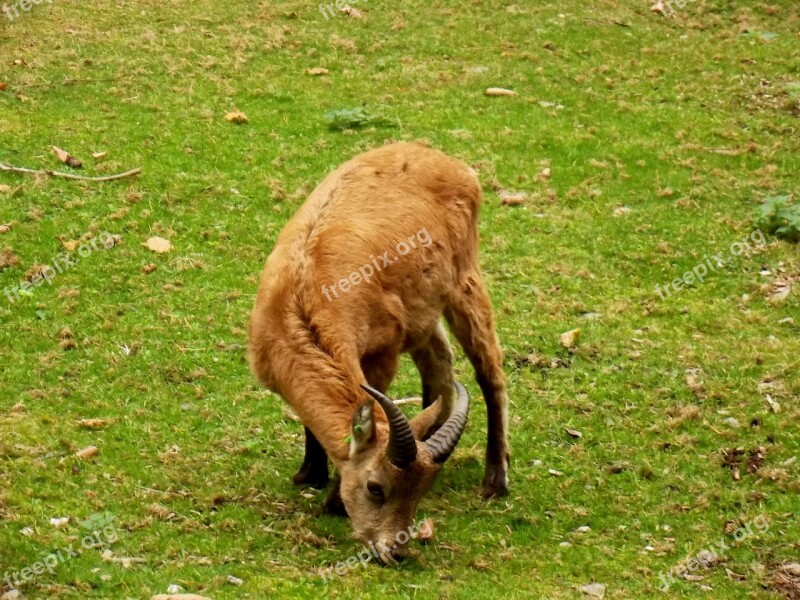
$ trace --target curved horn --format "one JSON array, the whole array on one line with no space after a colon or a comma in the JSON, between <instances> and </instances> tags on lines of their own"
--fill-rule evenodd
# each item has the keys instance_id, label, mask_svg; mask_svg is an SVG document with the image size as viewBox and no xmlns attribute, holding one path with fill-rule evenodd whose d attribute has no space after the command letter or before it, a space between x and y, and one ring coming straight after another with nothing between
<instances>
[{"instance_id":1,"label":"curved horn","mask_svg":"<svg viewBox=\"0 0 800 600\"><path fill-rule=\"evenodd\" d=\"M387 448L387 454L391 463L401 469L405 469L416 459L417 453L416 441L409 423L406 418L393 401L380 392L367 385L360 386L381 405L389 423L390 431L389 442Z\"/></svg>"},{"instance_id":2,"label":"curved horn","mask_svg":"<svg viewBox=\"0 0 800 600\"><path fill-rule=\"evenodd\" d=\"M469 400L465 388L459 382L454 382L458 395L452 414L442 426L424 443L432 453L434 462L439 463L446 461L455 449L466 426L469 409Z\"/></svg>"}]
</instances>

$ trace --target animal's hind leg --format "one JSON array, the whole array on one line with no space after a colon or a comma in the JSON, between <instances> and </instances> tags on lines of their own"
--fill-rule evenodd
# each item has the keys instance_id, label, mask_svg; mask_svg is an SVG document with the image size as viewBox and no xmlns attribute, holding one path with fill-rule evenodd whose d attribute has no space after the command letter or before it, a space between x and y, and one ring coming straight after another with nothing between
<instances>
[{"instance_id":1,"label":"animal's hind leg","mask_svg":"<svg viewBox=\"0 0 800 600\"><path fill-rule=\"evenodd\" d=\"M455 393L453 381L453 355L448 338L443 326L439 323L430 338L423 344L411 352L412 358L420 374L422 385L423 408L430 406L437 398L441 398L441 407L437 420L430 429L421 439L425 439L443 424L451 413Z\"/></svg>"},{"instance_id":2,"label":"animal's hind leg","mask_svg":"<svg viewBox=\"0 0 800 600\"><path fill-rule=\"evenodd\" d=\"M444 315L475 369L477 381L482 391L487 408L488 430L485 477L483 483L483 497L507 495L509 457L506 379L502 367L502 353L495 331L491 303L479 272L473 269L462 276L458 286L452 294Z\"/></svg>"},{"instance_id":3,"label":"animal's hind leg","mask_svg":"<svg viewBox=\"0 0 800 600\"><path fill-rule=\"evenodd\" d=\"M325 487L329 480L329 475L327 457L326 452L310 430L306 426L305 431L305 454L303 462L298 472L293 478L293 482L298 485L305 484L320 489Z\"/></svg>"},{"instance_id":4,"label":"animal's hind leg","mask_svg":"<svg viewBox=\"0 0 800 600\"><path fill-rule=\"evenodd\" d=\"M382 393L386 393L397 371L399 359L398 353L387 349L387 350L368 355L362 357L360 362L362 371L368 384Z\"/></svg>"}]
</instances>

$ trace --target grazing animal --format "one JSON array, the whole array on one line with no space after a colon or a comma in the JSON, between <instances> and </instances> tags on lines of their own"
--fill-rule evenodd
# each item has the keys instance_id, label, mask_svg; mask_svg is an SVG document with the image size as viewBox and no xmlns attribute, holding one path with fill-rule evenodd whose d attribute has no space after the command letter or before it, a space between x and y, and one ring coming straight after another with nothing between
<instances>
[{"instance_id":1,"label":"grazing animal","mask_svg":"<svg viewBox=\"0 0 800 600\"><path fill-rule=\"evenodd\" d=\"M325 505L326 510L349 514L356 538L379 545L382 561L393 562L406 556L406 543L395 543L396 534L411 526L419 502L459 440L467 420L468 400L465 390L454 381L451 349L440 320L443 315L474 367L488 412L488 437L483 495L489 497L508 493L507 393L501 351L495 331L491 306L478 265L477 219L482 196L476 176L461 162L420 144L398 142L356 156L326 177L282 230L264 268L249 328L249 357L251 369L261 383L283 397L305 425L305 458L293 482L323 487L328 483L328 456L340 475ZM422 378L423 410L409 421L385 395L403 352L409 352Z\"/></svg>"}]
</instances>

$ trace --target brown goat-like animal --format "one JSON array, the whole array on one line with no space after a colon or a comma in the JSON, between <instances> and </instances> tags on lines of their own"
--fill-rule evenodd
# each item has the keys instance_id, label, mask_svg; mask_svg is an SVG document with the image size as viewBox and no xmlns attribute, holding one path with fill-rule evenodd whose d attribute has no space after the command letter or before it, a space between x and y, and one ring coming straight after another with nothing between
<instances>
[{"instance_id":1,"label":"brown goat-like animal","mask_svg":"<svg viewBox=\"0 0 800 600\"><path fill-rule=\"evenodd\" d=\"M505 495L508 486L507 395L500 347L495 333L491 305L481 277L477 256L477 219L482 196L477 178L463 163L419 144L397 143L361 154L335 170L318 186L281 232L264 268L249 330L249 357L252 370L261 383L282 396L298 414L306 429L306 455L294 482L322 486L328 483L328 456L341 476L325 505L330 512L346 509L358 539L377 544L383 561L392 562L405 556L406 545L394 539L412 524L418 504L456 444L465 425L468 400L462 387L454 382L451 349L440 320L442 314L473 365L487 408L489 426L483 496ZM410 352L422 378L424 410L409 422L385 395L403 352Z\"/></svg>"}]
</instances>

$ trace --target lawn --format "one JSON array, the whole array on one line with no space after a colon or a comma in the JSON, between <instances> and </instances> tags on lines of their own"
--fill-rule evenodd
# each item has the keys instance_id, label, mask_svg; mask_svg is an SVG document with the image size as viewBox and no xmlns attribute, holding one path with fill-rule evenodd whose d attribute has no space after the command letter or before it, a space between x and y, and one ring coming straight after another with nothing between
<instances>
[{"instance_id":1,"label":"lawn","mask_svg":"<svg viewBox=\"0 0 800 600\"><path fill-rule=\"evenodd\" d=\"M142 173L103 183L0 171L0 578L11 577L62 549L50 571L17 575L26 598L149 598L174 586L212 598L590 598L603 592L606 598L800 598L800 530L800 253L797 245L758 228L757 207L771 197L800 195L800 11L795 0L754 1L696 0L661 16L645 0L359 1L350 16L296 0L271 2L8 0L10 13L0 13L0 163L103 177L140 167ZM480 223L482 266L494 303L510 389L511 494L488 502L480 498L486 419L471 368L457 348L457 374L475 400L467 432L417 515L435 521L435 540L398 568L359 567L326 583L319 573L359 552L346 520L318 514L325 492L291 485L302 456L302 428L279 398L258 386L246 367L246 327L264 260L281 228L325 174L353 155L391 140L423 140L476 168L486 195ZM419 395L419 378L409 358L391 388L394 396ZM84 163L81 170L60 163L51 147L63 148ZM169 252L157 252L145 245L152 236L170 240ZM511 89L515 96L486 96L489 86ZM27 278L40 283L26 293L14 292ZM506 195L520 193L521 205L503 204ZM236 110L247 116L243 124L225 119ZM36 280L46 264L50 281Z\"/></svg>"}]
</instances>

